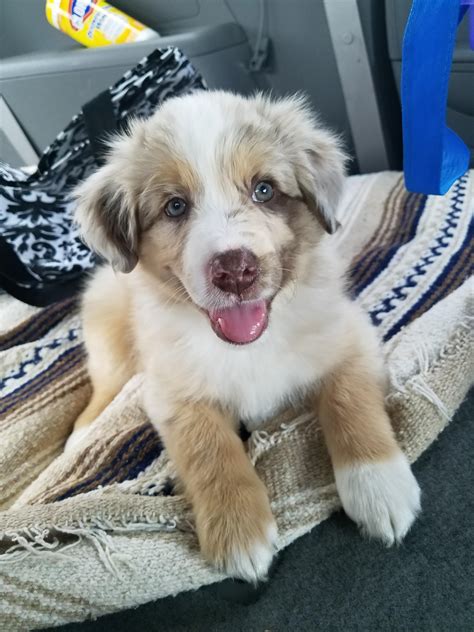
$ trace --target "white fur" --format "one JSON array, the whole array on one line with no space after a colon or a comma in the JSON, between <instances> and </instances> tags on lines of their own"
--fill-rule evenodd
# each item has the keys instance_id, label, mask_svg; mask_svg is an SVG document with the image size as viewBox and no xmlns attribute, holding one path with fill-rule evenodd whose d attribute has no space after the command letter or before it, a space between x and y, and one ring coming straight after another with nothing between
<instances>
[{"instance_id":1,"label":"white fur","mask_svg":"<svg viewBox=\"0 0 474 632\"><path fill-rule=\"evenodd\" d=\"M204 308L208 308L215 302L215 298L209 290L206 272L206 266L213 255L235 249L245 248L260 257L270 254L274 254L275 250L268 232L264 230L265 217L256 215L252 220L252 226L248 222L249 218L244 216L230 217L230 213L237 204L233 205L231 200L227 199L222 194L222 201L213 203L204 197L203 203L206 209L205 213L200 214L193 224L184 252L184 266L188 290L196 304ZM280 233L287 229L289 240L291 235L281 219ZM267 299L271 297L271 289L267 292L263 292L261 298ZM262 230L258 230L257 220L262 223Z\"/></svg>"},{"instance_id":2,"label":"white fur","mask_svg":"<svg viewBox=\"0 0 474 632\"><path fill-rule=\"evenodd\" d=\"M408 531L420 509L420 489L404 454L400 452L394 457L384 462L361 464L335 469L336 484L345 511L361 528L364 533L372 537L380 538L388 545L401 541Z\"/></svg>"},{"instance_id":3,"label":"white fur","mask_svg":"<svg viewBox=\"0 0 474 632\"><path fill-rule=\"evenodd\" d=\"M253 583L266 579L269 568L276 551L277 535L277 526L273 523L267 528L266 541L257 541L250 548L250 550L237 550L226 559L225 571L232 576L240 578Z\"/></svg>"},{"instance_id":4,"label":"white fur","mask_svg":"<svg viewBox=\"0 0 474 632\"><path fill-rule=\"evenodd\" d=\"M147 379L145 406L150 418L158 426L172 416L172 402L204 397L212 401L218 401L230 409L252 429L286 405L295 403L341 360L347 350L348 339L346 334L349 322L351 332L358 331L367 344L372 340L374 349L374 363L379 363L373 331L359 307L338 295L334 284L317 288L302 285L278 296L271 311L268 329L257 342L240 347L220 340L212 330L207 317L190 305L169 305L165 308L145 292L138 300L136 316L140 324L137 328L140 348L147 351L155 346L160 350L159 354L142 353L147 360L145 370ZM320 309L320 304L325 304L325 311Z\"/></svg>"}]
</instances>

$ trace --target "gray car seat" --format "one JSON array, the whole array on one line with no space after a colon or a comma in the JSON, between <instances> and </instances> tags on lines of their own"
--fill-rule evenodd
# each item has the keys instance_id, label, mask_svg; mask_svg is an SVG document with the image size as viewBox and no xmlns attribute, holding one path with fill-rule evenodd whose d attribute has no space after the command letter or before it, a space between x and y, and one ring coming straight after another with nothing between
<instances>
[{"instance_id":1,"label":"gray car seat","mask_svg":"<svg viewBox=\"0 0 474 632\"><path fill-rule=\"evenodd\" d=\"M402 168L400 103L398 93L401 59L401 43L410 0L207 0L113 0L114 4L159 32L160 38L143 43L99 49L84 49L67 36L53 29L44 18L44 0L3 0L0 6L1 42L0 88L4 101L1 112L0 158L14 165L25 164L25 155L32 157L43 150L81 105L115 81L125 71L156 46L175 45L181 47L212 87L231 89L246 93L258 89L271 89L276 95L304 91L327 124L342 134L353 160L350 167L353 173ZM474 146L474 61L467 43L467 25L460 30L453 68L447 123L463 137L470 146ZM21 144L22 129L25 135Z\"/></svg>"}]
</instances>

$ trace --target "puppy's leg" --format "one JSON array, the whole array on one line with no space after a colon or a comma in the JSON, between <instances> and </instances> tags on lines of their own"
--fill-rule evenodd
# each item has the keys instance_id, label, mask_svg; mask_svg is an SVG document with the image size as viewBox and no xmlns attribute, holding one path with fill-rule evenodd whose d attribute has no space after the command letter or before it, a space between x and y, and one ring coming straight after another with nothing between
<instances>
[{"instance_id":1,"label":"puppy's leg","mask_svg":"<svg viewBox=\"0 0 474 632\"><path fill-rule=\"evenodd\" d=\"M336 485L345 511L369 536L379 537L389 545L402 539L412 524L420 507L420 491L409 464L396 442L389 419L384 407L384 394L380 378L374 366L374 358L361 352L345 361L323 383L319 401L319 416L335 472Z\"/></svg>"},{"instance_id":2,"label":"puppy's leg","mask_svg":"<svg viewBox=\"0 0 474 632\"><path fill-rule=\"evenodd\" d=\"M90 402L75 422L73 432L66 445L67 450L74 445L87 433L89 426L113 399L134 373L134 366L132 348L129 331L129 304L125 291L111 270L105 269L99 271L84 295L82 316L85 342L88 354L88 370L92 382L93 392Z\"/></svg>"},{"instance_id":3,"label":"puppy's leg","mask_svg":"<svg viewBox=\"0 0 474 632\"><path fill-rule=\"evenodd\" d=\"M170 455L176 466L194 510L198 536L203 554L211 562L231 575L253 582L265 578L274 552L274 545L277 533L266 490L256 473L245 452L242 442L234 429L231 419L214 407L203 403L174 407L171 416L158 427Z\"/></svg>"}]
</instances>

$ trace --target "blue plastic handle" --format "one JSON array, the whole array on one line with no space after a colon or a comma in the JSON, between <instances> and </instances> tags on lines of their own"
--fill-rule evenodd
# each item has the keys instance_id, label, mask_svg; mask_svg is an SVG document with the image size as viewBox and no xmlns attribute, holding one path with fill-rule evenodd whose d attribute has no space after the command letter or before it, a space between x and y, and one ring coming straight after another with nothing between
<instances>
[{"instance_id":1,"label":"blue plastic handle","mask_svg":"<svg viewBox=\"0 0 474 632\"><path fill-rule=\"evenodd\" d=\"M442 195L447 192L455 180L465 173L469 166L470 154L468 147L445 123L449 78L457 28L468 7L461 7L461 0L414 0L406 27L403 44L401 90L403 133L404 174L406 188L413 192Z\"/></svg>"}]
</instances>

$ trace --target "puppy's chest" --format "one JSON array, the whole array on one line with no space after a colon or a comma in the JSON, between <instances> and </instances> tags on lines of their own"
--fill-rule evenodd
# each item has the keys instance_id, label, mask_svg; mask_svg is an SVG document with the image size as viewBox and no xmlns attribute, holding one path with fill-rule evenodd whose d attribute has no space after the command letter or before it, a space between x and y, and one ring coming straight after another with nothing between
<instances>
[{"instance_id":1,"label":"puppy's chest","mask_svg":"<svg viewBox=\"0 0 474 632\"><path fill-rule=\"evenodd\" d=\"M318 376L317 367L300 353L255 352L242 349L223 357L208 356L202 368L205 374L203 388L209 397L234 410L249 430L253 430L266 420L274 415L282 408L293 402L297 402L314 383Z\"/></svg>"}]
</instances>

